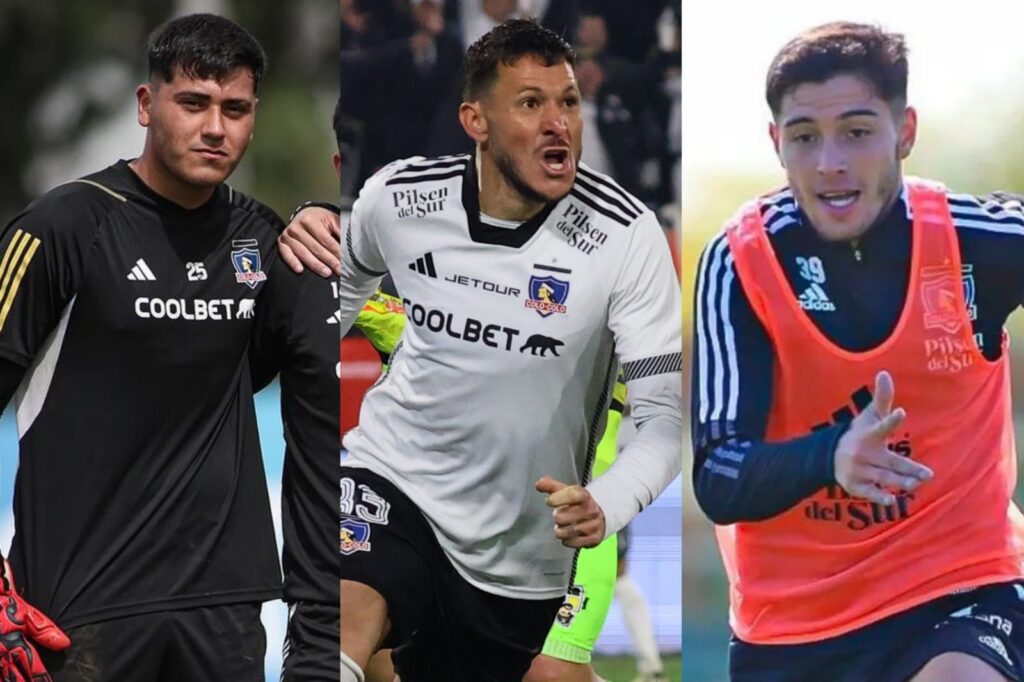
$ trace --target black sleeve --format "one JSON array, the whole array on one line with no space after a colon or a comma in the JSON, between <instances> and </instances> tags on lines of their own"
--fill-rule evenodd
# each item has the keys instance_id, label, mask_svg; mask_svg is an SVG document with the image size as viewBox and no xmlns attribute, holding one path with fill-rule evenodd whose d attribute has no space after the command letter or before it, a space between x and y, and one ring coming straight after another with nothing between
<instances>
[{"instance_id":1,"label":"black sleeve","mask_svg":"<svg viewBox=\"0 0 1024 682\"><path fill-rule=\"evenodd\" d=\"M696 290L692 384L693 483L699 506L712 521L719 524L763 520L778 515L834 480L833 461L835 445L847 425L835 426L780 443L764 442L772 396L774 351L766 332L751 308L736 273L724 232L709 243L700 260Z\"/></svg>"},{"instance_id":2,"label":"black sleeve","mask_svg":"<svg viewBox=\"0 0 1024 682\"><path fill-rule=\"evenodd\" d=\"M309 200L301 204L292 211L287 221L288 224L295 220L299 213L308 208L320 208L336 214L340 214L341 210L339 205L328 202L323 202L315 200Z\"/></svg>"},{"instance_id":3,"label":"black sleeve","mask_svg":"<svg viewBox=\"0 0 1024 682\"><path fill-rule=\"evenodd\" d=\"M49 335L58 325L62 315L76 292L84 273L87 256L98 225L106 211L102 201L98 201L88 193L101 194L99 190L80 184L76 188L66 186L53 191L38 200L17 216L0 233L0 357L25 367L29 365Z\"/></svg>"},{"instance_id":4,"label":"black sleeve","mask_svg":"<svg viewBox=\"0 0 1024 682\"><path fill-rule=\"evenodd\" d=\"M293 319L300 300L302 284L306 277L294 273L285 266L281 258L276 258L271 266L265 290L261 293L257 304L249 350L249 361L254 391L258 392L267 386L286 366L293 337Z\"/></svg>"}]
</instances>

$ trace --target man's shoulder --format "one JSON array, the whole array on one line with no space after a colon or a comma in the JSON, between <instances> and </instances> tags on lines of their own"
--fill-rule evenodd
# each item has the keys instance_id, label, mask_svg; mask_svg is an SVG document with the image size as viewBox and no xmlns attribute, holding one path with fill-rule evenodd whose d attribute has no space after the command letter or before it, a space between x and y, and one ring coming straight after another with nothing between
<instances>
[{"instance_id":1,"label":"man's shoulder","mask_svg":"<svg viewBox=\"0 0 1024 682\"><path fill-rule=\"evenodd\" d=\"M53 188L30 203L12 222L15 226L27 228L29 232L41 237L45 234L51 234L59 237L92 234L110 213L126 205L129 201L129 192L112 167L67 182Z\"/></svg>"},{"instance_id":2,"label":"man's shoulder","mask_svg":"<svg viewBox=\"0 0 1024 682\"><path fill-rule=\"evenodd\" d=\"M366 210L366 205L380 202L397 209L412 207L421 202L432 201L452 195L460 185L472 158L469 154L432 157L416 156L393 161L380 169L367 179L360 191L357 202Z\"/></svg>"},{"instance_id":3,"label":"man's shoulder","mask_svg":"<svg viewBox=\"0 0 1024 682\"><path fill-rule=\"evenodd\" d=\"M282 232L285 226L283 219L273 209L245 193L225 184L218 189L234 209L241 211L251 216L256 220L265 224L273 233L278 234Z\"/></svg>"},{"instance_id":4,"label":"man's shoulder","mask_svg":"<svg viewBox=\"0 0 1024 682\"><path fill-rule=\"evenodd\" d=\"M366 181L364 188L423 184L460 178L465 172L472 158L471 154L459 154L433 157L414 156L393 161L380 169Z\"/></svg>"},{"instance_id":5,"label":"man's shoulder","mask_svg":"<svg viewBox=\"0 0 1024 682\"><path fill-rule=\"evenodd\" d=\"M595 216L606 222L616 223L624 227L631 227L644 215L657 221L651 209L635 196L626 190L610 176L595 170L580 162L574 184L568 196L585 205L590 210L595 212Z\"/></svg>"},{"instance_id":6,"label":"man's shoulder","mask_svg":"<svg viewBox=\"0 0 1024 682\"><path fill-rule=\"evenodd\" d=\"M1003 235L1014 238L1024 237L1024 195L1000 191L997 191L982 195L949 191L947 197L954 224L961 236L987 235Z\"/></svg>"},{"instance_id":7,"label":"man's shoulder","mask_svg":"<svg viewBox=\"0 0 1024 682\"><path fill-rule=\"evenodd\" d=\"M738 228L745 214L755 208L759 214L766 233L771 241L788 228L800 223L800 214L792 191L787 185L756 196L739 206L712 235L705 245L705 253L715 252L728 253L729 247L727 235L729 231Z\"/></svg>"}]
</instances>

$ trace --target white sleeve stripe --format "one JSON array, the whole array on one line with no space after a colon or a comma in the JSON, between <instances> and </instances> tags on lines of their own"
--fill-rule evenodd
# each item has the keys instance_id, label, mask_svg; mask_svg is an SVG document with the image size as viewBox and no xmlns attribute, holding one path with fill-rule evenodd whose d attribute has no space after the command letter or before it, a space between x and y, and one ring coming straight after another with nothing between
<instances>
[{"instance_id":1,"label":"white sleeve stripe","mask_svg":"<svg viewBox=\"0 0 1024 682\"><path fill-rule=\"evenodd\" d=\"M705 305L705 283L708 261L713 259L712 253L718 248L720 239L724 239L724 235L720 235L705 247L698 265L698 276L696 286L696 300L694 308L695 320L695 335L696 353L698 368L698 396L699 408L698 421L704 424L707 420L708 405L707 384L707 344L705 338L706 334L704 309Z\"/></svg>"},{"instance_id":2,"label":"white sleeve stripe","mask_svg":"<svg viewBox=\"0 0 1024 682\"><path fill-rule=\"evenodd\" d=\"M1014 202L1001 203L995 202L988 202L983 205L977 201L967 204L950 201L951 213L955 216L962 216L988 219L993 222L1011 223L1024 226L1024 214L1022 214L1020 204L1014 205Z\"/></svg>"},{"instance_id":3,"label":"white sleeve stripe","mask_svg":"<svg viewBox=\"0 0 1024 682\"><path fill-rule=\"evenodd\" d=\"M729 311L733 284L735 280L735 273L732 253L726 257L726 277L723 285L722 308L722 316L726 349L726 356L728 364L729 384L727 393L728 403L726 414L726 420L731 422L736 420L738 409L739 379L738 362L734 330L732 326Z\"/></svg>"},{"instance_id":4,"label":"white sleeve stripe","mask_svg":"<svg viewBox=\"0 0 1024 682\"><path fill-rule=\"evenodd\" d=\"M958 228L967 228L1003 234L1010 234L1024 236L1024 225L997 222L972 220L961 218L954 214L954 225Z\"/></svg>"},{"instance_id":5,"label":"white sleeve stripe","mask_svg":"<svg viewBox=\"0 0 1024 682\"><path fill-rule=\"evenodd\" d=\"M697 336L699 372L699 421L703 423L721 418L724 409L726 419L734 419L738 403L739 381L734 333L729 314L729 297L735 276L732 270L732 259L728 252L728 242L723 232L706 250L698 281ZM728 384L724 381L729 374Z\"/></svg>"},{"instance_id":6,"label":"white sleeve stripe","mask_svg":"<svg viewBox=\"0 0 1024 682\"><path fill-rule=\"evenodd\" d=\"M719 323L722 311L719 306L720 297L719 290L723 263L727 247L727 240L723 239L721 248L716 249L716 257L711 261L709 272L708 300L710 305L708 311L708 324L713 360L713 373L709 376L712 380L712 389L711 404L714 408L709 415L709 419L713 421L719 418L721 413L721 407L724 397L724 372Z\"/></svg>"},{"instance_id":7,"label":"white sleeve stripe","mask_svg":"<svg viewBox=\"0 0 1024 682\"><path fill-rule=\"evenodd\" d=\"M766 228L769 234L774 234L786 227L800 222L796 219L787 215L783 215L776 218L769 223L766 223Z\"/></svg>"}]
</instances>

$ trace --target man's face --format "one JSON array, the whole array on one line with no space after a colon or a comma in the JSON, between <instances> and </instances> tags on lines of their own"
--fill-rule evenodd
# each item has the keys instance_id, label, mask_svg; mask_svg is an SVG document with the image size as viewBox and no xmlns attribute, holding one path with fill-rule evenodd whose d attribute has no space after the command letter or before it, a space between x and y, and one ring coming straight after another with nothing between
<instances>
[{"instance_id":1,"label":"man's face","mask_svg":"<svg viewBox=\"0 0 1024 682\"><path fill-rule=\"evenodd\" d=\"M241 159L251 139L257 102L252 71L242 66L227 75L222 81L192 79L177 72L169 83L158 79L139 88L139 122L147 128L147 145L160 169L184 185L200 188L212 187L224 181L233 171Z\"/></svg>"},{"instance_id":2,"label":"man's face","mask_svg":"<svg viewBox=\"0 0 1024 682\"><path fill-rule=\"evenodd\" d=\"M536 57L526 55L510 66L499 64L497 80L483 100L483 117L486 121L487 138L481 149L490 154L507 183L526 199L535 202L549 202L557 200L568 194L573 185L581 153L582 121L580 110L580 95L571 65L563 62L547 67Z\"/></svg>"},{"instance_id":3,"label":"man's face","mask_svg":"<svg viewBox=\"0 0 1024 682\"><path fill-rule=\"evenodd\" d=\"M909 107L896 111L876 94L869 83L858 75L836 75L823 83L803 83L782 97L779 113L770 127L770 134L795 196L817 233L826 240L851 240L861 236L895 200L900 187L901 163L910 153L916 131L916 113Z\"/></svg>"}]
</instances>

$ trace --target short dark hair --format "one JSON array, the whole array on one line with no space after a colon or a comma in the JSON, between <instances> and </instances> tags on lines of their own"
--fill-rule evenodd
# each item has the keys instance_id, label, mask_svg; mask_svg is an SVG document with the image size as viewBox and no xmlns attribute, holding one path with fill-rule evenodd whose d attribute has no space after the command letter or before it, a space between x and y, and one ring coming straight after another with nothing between
<instances>
[{"instance_id":1,"label":"short dark hair","mask_svg":"<svg viewBox=\"0 0 1024 682\"><path fill-rule=\"evenodd\" d=\"M902 34L885 31L879 26L846 22L833 22L807 30L790 41L776 55L769 68L766 81L766 98L773 115L779 114L783 97L800 85L806 83L821 83L837 75L850 74L861 77L871 85L876 95L891 105L906 104L908 72L907 48Z\"/></svg>"},{"instance_id":2,"label":"short dark hair","mask_svg":"<svg viewBox=\"0 0 1024 682\"><path fill-rule=\"evenodd\" d=\"M184 16L167 22L159 27L151 34L148 46L148 62L150 79L158 75L164 82L170 82L174 78L176 69L189 78L222 80L237 68L246 67L251 70L254 80L254 91L258 91L259 85L266 70L267 59L262 47L250 33L237 24L227 19L213 14L203 13Z\"/></svg>"},{"instance_id":3,"label":"short dark hair","mask_svg":"<svg viewBox=\"0 0 1024 682\"><path fill-rule=\"evenodd\" d=\"M541 26L534 19L511 19L497 26L470 46L463 61L463 98L467 101L478 99L485 90L489 89L496 79L499 64L510 66L524 56L537 56L547 67L563 62L576 66L576 54L568 42L551 30Z\"/></svg>"}]
</instances>

